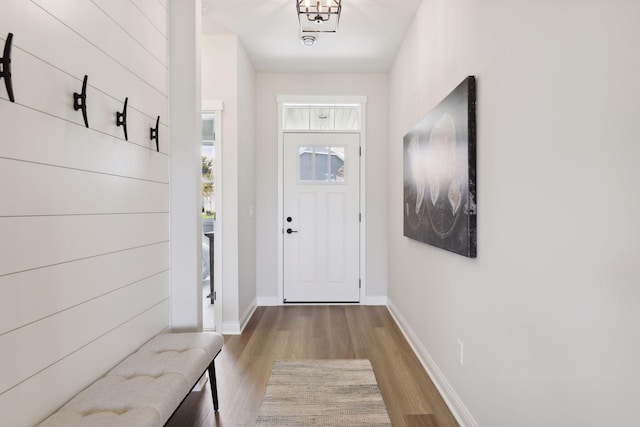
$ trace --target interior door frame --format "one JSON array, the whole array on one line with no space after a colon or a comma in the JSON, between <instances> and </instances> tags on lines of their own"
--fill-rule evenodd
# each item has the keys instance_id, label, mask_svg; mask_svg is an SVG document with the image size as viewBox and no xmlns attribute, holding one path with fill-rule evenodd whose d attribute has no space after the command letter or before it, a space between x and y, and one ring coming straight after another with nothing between
<instances>
[{"instance_id":1,"label":"interior door frame","mask_svg":"<svg viewBox=\"0 0 640 427\"><path fill-rule=\"evenodd\" d=\"M316 96L294 95L278 95L276 99L278 106L278 200L278 239L277 262L278 295L276 305L284 305L284 221L283 217L284 211L283 203L284 199L284 137L285 131L283 126L284 122L283 111L285 105L293 104L304 105L314 104L333 105L339 106L340 104L359 105L360 111L360 131L329 131L325 133L358 133L360 137L360 180L359 199L361 218L359 225L359 248L360 292L359 305L366 305L366 299L366 213L366 112L367 96ZM305 131L296 130L292 133L304 133ZM307 132L317 133L317 130L311 130Z\"/></svg>"}]
</instances>

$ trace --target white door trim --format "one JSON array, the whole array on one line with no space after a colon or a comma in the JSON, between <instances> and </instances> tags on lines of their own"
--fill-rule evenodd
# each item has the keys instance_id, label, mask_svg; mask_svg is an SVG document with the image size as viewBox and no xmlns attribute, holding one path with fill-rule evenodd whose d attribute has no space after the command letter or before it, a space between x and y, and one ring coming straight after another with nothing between
<instances>
[{"instance_id":1,"label":"white door trim","mask_svg":"<svg viewBox=\"0 0 640 427\"><path fill-rule=\"evenodd\" d=\"M283 157L284 149L283 108L284 104L326 104L330 105L351 104L356 104L360 106L361 116L360 120L361 126L359 131L361 144L360 171L360 209L362 215L360 225L360 278L361 282L360 295L360 305L366 305L366 217L366 116L367 96L316 96L294 95L279 95L275 98L278 105L278 186L278 198L277 202L278 210L277 228L278 232L277 269L278 291L278 305L284 305L284 273L283 260L284 246L283 197L284 173Z\"/></svg>"}]
</instances>

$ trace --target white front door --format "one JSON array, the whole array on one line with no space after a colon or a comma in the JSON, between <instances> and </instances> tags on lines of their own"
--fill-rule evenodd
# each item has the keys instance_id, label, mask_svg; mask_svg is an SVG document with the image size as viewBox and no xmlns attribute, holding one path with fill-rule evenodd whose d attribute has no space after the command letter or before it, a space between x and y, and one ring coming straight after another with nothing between
<instances>
[{"instance_id":1,"label":"white front door","mask_svg":"<svg viewBox=\"0 0 640 427\"><path fill-rule=\"evenodd\" d=\"M284 133L284 219L284 302L359 302L359 198L360 178L359 134L321 133Z\"/></svg>"}]
</instances>

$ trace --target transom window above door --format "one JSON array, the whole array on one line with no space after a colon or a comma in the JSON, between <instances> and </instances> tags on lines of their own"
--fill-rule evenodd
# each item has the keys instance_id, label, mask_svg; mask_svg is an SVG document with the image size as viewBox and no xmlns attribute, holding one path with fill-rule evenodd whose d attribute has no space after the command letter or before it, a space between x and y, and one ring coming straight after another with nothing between
<instances>
[{"instance_id":1,"label":"transom window above door","mask_svg":"<svg viewBox=\"0 0 640 427\"><path fill-rule=\"evenodd\" d=\"M284 105L283 124L283 130L288 131L359 131L361 126L360 113L360 106L356 105L320 105L322 104L308 105L291 104Z\"/></svg>"}]
</instances>

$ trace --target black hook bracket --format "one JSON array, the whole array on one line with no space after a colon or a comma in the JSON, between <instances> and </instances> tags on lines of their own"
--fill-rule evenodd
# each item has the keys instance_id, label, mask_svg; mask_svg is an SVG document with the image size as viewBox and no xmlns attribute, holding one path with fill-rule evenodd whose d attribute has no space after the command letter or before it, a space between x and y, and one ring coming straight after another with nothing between
<instances>
[{"instance_id":1,"label":"black hook bracket","mask_svg":"<svg viewBox=\"0 0 640 427\"><path fill-rule=\"evenodd\" d=\"M155 140L156 142L156 148L158 153L159 151L159 144L158 133L160 116L158 116L156 122L155 130L154 128L150 128L150 137L151 141Z\"/></svg>"},{"instance_id":2,"label":"black hook bracket","mask_svg":"<svg viewBox=\"0 0 640 427\"><path fill-rule=\"evenodd\" d=\"M122 113L118 112L116 112L116 125L119 126L123 126L124 133L125 139L126 140L128 141L127 129L127 125L126 121L127 117L127 111L128 97L126 97L124 103L123 111Z\"/></svg>"},{"instance_id":3,"label":"black hook bracket","mask_svg":"<svg viewBox=\"0 0 640 427\"><path fill-rule=\"evenodd\" d=\"M3 56L0 60L0 79L4 78L6 90L10 101L15 102L13 90L11 70L11 51L13 34L9 32L5 42Z\"/></svg>"},{"instance_id":4,"label":"black hook bracket","mask_svg":"<svg viewBox=\"0 0 640 427\"><path fill-rule=\"evenodd\" d=\"M74 92L74 110L82 110L82 113L85 125L87 128L89 127L86 108L86 90L88 77L89 76L85 75L83 80L82 91L80 94Z\"/></svg>"}]
</instances>

